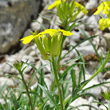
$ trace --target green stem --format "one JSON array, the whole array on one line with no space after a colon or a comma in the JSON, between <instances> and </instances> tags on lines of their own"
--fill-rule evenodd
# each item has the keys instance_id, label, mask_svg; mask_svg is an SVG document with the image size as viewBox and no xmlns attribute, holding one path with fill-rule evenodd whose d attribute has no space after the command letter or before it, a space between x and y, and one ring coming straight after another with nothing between
<instances>
[{"instance_id":1,"label":"green stem","mask_svg":"<svg viewBox=\"0 0 110 110\"><path fill-rule=\"evenodd\" d=\"M57 65L56 67L56 64L54 63L56 63L54 58L53 56L52 61L53 69L55 77L57 88L58 86L58 90L60 102L61 110L63 110L63 102L62 93L59 82L57 72L58 74L58 68L56 68L60 66ZM58 64L58 63L57 62L57 64Z\"/></svg>"},{"instance_id":2,"label":"green stem","mask_svg":"<svg viewBox=\"0 0 110 110\"><path fill-rule=\"evenodd\" d=\"M29 100L31 106L31 110L35 110L33 108L31 97L29 93L28 86L27 86L22 73L21 71L22 82L23 81L25 87Z\"/></svg>"},{"instance_id":3,"label":"green stem","mask_svg":"<svg viewBox=\"0 0 110 110\"><path fill-rule=\"evenodd\" d=\"M108 100L108 110L110 110L110 100Z\"/></svg>"},{"instance_id":4,"label":"green stem","mask_svg":"<svg viewBox=\"0 0 110 110\"><path fill-rule=\"evenodd\" d=\"M96 76L100 73L98 72L101 72L108 61L110 57L110 51L109 51L105 61L104 62L99 68L90 78L84 85L82 85L81 89L83 89L86 85L87 84Z\"/></svg>"}]
</instances>

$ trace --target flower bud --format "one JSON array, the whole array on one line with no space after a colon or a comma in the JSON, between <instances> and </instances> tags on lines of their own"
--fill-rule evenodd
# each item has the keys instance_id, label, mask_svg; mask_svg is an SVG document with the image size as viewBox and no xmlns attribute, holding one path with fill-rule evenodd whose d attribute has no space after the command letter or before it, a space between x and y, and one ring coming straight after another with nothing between
<instances>
[{"instance_id":1,"label":"flower bud","mask_svg":"<svg viewBox=\"0 0 110 110\"><path fill-rule=\"evenodd\" d=\"M52 38L51 41L50 54L52 56L58 56L57 53L58 55L59 48L58 35L55 34Z\"/></svg>"},{"instance_id":2,"label":"flower bud","mask_svg":"<svg viewBox=\"0 0 110 110\"><path fill-rule=\"evenodd\" d=\"M43 35L42 39L44 46L46 52L49 52L49 41L47 37L45 36L47 35Z\"/></svg>"},{"instance_id":3,"label":"flower bud","mask_svg":"<svg viewBox=\"0 0 110 110\"><path fill-rule=\"evenodd\" d=\"M36 43L37 47L41 53L42 57L44 58L42 59L48 60L49 58L49 56L47 55L42 43L42 41L40 37L36 37L35 39L34 37L34 42Z\"/></svg>"}]
</instances>

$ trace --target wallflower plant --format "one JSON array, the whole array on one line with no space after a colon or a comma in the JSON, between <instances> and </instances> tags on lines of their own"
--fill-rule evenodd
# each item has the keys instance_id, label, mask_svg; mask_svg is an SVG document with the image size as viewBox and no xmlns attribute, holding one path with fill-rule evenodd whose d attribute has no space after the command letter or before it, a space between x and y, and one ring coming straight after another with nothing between
<instances>
[{"instance_id":1,"label":"wallflower plant","mask_svg":"<svg viewBox=\"0 0 110 110\"><path fill-rule=\"evenodd\" d=\"M103 2L98 6L97 11L93 14L95 15L100 14L101 15L102 14L107 15L107 18L101 18L99 21L99 26L101 30L104 30L106 28L110 28L110 1L106 1L104 2Z\"/></svg>"},{"instance_id":2,"label":"wallflower plant","mask_svg":"<svg viewBox=\"0 0 110 110\"><path fill-rule=\"evenodd\" d=\"M101 60L100 62L101 62L98 66L98 67L93 74L89 79L85 80L85 62L83 56L79 53L77 49L76 48L76 52L78 56L77 58L70 60L73 62L62 65L60 65L61 57L64 41L67 37L73 35L71 31L75 21L77 16L80 12L83 12L86 16L87 12L87 11L84 6L83 6L74 0L69 1L67 0L56 0L53 4L48 7L49 10L55 7L57 8L57 12L58 16L62 23L63 29L47 29L39 33L35 32L34 32L30 35L21 39L23 43L23 44L27 44L31 42L33 40L40 52L43 59L48 61L50 64L51 84L49 88L44 80L44 76L45 74L43 70L44 66L42 64L40 68L36 68L33 64L30 64L26 62L17 62L14 66L18 71L20 74L21 78L19 78L23 83L24 88L25 86L25 91L20 92L20 94L17 99L16 96L12 95L12 102L13 106L15 104L12 109L8 109L11 110L72 110L76 107L72 105L71 104L71 103L80 97L85 96L90 96L95 98L97 97L92 94L87 92L86 91L94 87L100 86L109 82L102 82L101 84L97 84L93 86L87 87L85 87L89 82L101 72L108 61L110 57L110 53L109 51L106 57L106 58ZM26 83L23 75L25 70L29 66L31 66L34 70L34 72L30 80ZM37 84L35 88L33 90L30 86L32 81L35 77L35 75L37 80ZM76 77L75 68L76 66L80 68L78 75L78 80L77 82ZM6 101L6 103L3 107L0 103L0 106L1 110L7 110L1 108L5 108L5 105L9 106ZM108 14L107 11L108 7L104 13ZM89 40L95 37L93 36L89 38ZM62 68L64 68L63 72L61 73ZM104 11L100 7L99 10ZM96 14L99 13L98 9L96 13ZM106 23L105 25L101 28L105 28ZM70 26L71 21L73 24L71 25ZM22 94L27 94L26 96ZM70 87L71 89L71 94L70 91ZM88 105L91 107L93 106Z\"/></svg>"},{"instance_id":3,"label":"wallflower plant","mask_svg":"<svg viewBox=\"0 0 110 110\"><path fill-rule=\"evenodd\" d=\"M83 12L86 16L88 12L83 5L82 5L77 2L74 1L76 0L71 0L70 2L67 0L57 0L47 8L49 9L49 10L55 7L57 8L57 12L60 20L61 20L63 28L67 30L70 23L74 21L75 21L76 18L80 12Z\"/></svg>"},{"instance_id":4,"label":"wallflower plant","mask_svg":"<svg viewBox=\"0 0 110 110\"><path fill-rule=\"evenodd\" d=\"M41 53L42 57L47 60L52 60L48 57L52 56L52 57L56 56L60 56L59 55L61 51L61 47L63 36L69 36L74 34L72 33L71 32L60 29L46 29L45 31L41 32L38 34L35 32L36 33L32 33L32 35L26 37L20 40L24 41L22 42L25 44L29 43L33 38L34 40L34 41L36 44Z\"/></svg>"}]
</instances>

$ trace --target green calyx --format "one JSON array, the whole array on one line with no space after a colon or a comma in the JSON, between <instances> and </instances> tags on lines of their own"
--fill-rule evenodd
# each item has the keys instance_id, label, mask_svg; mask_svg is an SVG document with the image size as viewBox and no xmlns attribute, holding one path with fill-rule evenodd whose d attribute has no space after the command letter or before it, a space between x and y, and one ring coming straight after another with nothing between
<instances>
[{"instance_id":1,"label":"green calyx","mask_svg":"<svg viewBox=\"0 0 110 110\"><path fill-rule=\"evenodd\" d=\"M63 37L61 33L57 34L56 34L52 37L51 41L50 54L52 56L59 56L61 49L61 45L62 39Z\"/></svg>"},{"instance_id":2,"label":"green calyx","mask_svg":"<svg viewBox=\"0 0 110 110\"><path fill-rule=\"evenodd\" d=\"M47 54L45 49L43 45L42 38L38 37L37 37L35 38L34 39L35 44L36 42L37 47L39 50L44 60L48 60L49 58L49 56Z\"/></svg>"},{"instance_id":3,"label":"green calyx","mask_svg":"<svg viewBox=\"0 0 110 110\"><path fill-rule=\"evenodd\" d=\"M34 38L34 42L36 43L37 47L39 50L43 58L43 59L48 60L49 60L49 57L55 57L59 56L61 49L61 45L63 36L62 33L58 33L60 32L56 33L52 36L52 37L44 35L42 37L38 37Z\"/></svg>"}]
</instances>

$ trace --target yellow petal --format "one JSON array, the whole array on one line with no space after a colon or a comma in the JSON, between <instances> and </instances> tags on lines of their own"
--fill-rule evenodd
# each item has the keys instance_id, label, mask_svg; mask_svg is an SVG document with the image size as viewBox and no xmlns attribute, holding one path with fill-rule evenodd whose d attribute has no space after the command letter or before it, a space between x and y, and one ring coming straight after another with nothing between
<instances>
[{"instance_id":1,"label":"yellow petal","mask_svg":"<svg viewBox=\"0 0 110 110\"><path fill-rule=\"evenodd\" d=\"M110 13L110 1L105 1L107 2L102 2L98 7L96 13L95 11L94 15L100 14L102 11L103 14L107 14L109 17Z\"/></svg>"},{"instance_id":2,"label":"yellow petal","mask_svg":"<svg viewBox=\"0 0 110 110\"><path fill-rule=\"evenodd\" d=\"M39 33L37 36L41 37L46 34L48 34L52 37L57 31L56 29L47 29L44 31Z\"/></svg>"},{"instance_id":3,"label":"yellow petal","mask_svg":"<svg viewBox=\"0 0 110 110\"><path fill-rule=\"evenodd\" d=\"M57 30L61 32L62 32L64 36L70 36L74 34L69 31L67 31L60 29Z\"/></svg>"},{"instance_id":4,"label":"yellow petal","mask_svg":"<svg viewBox=\"0 0 110 110\"><path fill-rule=\"evenodd\" d=\"M83 12L86 16L88 12L83 5L82 5L77 2L75 2L75 6L78 8L80 8L82 12Z\"/></svg>"},{"instance_id":5,"label":"yellow petal","mask_svg":"<svg viewBox=\"0 0 110 110\"><path fill-rule=\"evenodd\" d=\"M61 0L56 0L55 2L48 7L48 11L49 10L61 4Z\"/></svg>"},{"instance_id":6,"label":"yellow petal","mask_svg":"<svg viewBox=\"0 0 110 110\"><path fill-rule=\"evenodd\" d=\"M96 13L95 11L94 15L100 14L101 10L102 12L104 8L104 4L102 2L98 7Z\"/></svg>"},{"instance_id":7,"label":"yellow petal","mask_svg":"<svg viewBox=\"0 0 110 110\"><path fill-rule=\"evenodd\" d=\"M99 26L101 30L105 30L103 29L108 28L110 27L110 18L103 18L105 19L100 19L99 22Z\"/></svg>"},{"instance_id":8,"label":"yellow petal","mask_svg":"<svg viewBox=\"0 0 110 110\"><path fill-rule=\"evenodd\" d=\"M24 43L23 44L31 43L29 42L31 42L34 37L35 39L35 36L31 35L26 37L25 37L20 40Z\"/></svg>"}]
</instances>

